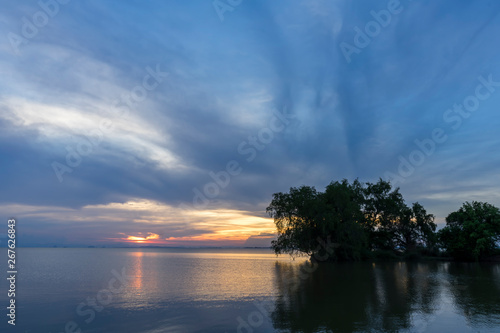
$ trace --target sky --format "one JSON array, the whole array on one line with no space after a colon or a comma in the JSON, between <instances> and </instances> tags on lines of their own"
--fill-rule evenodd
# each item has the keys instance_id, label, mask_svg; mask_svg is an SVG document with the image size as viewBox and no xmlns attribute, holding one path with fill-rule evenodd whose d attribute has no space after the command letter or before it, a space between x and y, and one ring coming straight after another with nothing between
<instances>
[{"instance_id":1,"label":"sky","mask_svg":"<svg viewBox=\"0 0 500 333\"><path fill-rule=\"evenodd\" d=\"M287 192L291 186L311 185L322 191L329 182L344 179L374 182L383 177L399 187L408 204L419 201L442 227L446 216L467 201L485 201L500 207L500 135L500 1L421 0L359 1L344 0L270 1L259 0L125 1L28 0L20 2L1 0L0 23L0 215L6 224L0 240L5 243L8 218L17 219L18 244L25 246L266 246L274 236L275 227L265 210L275 192Z\"/></svg>"}]
</instances>

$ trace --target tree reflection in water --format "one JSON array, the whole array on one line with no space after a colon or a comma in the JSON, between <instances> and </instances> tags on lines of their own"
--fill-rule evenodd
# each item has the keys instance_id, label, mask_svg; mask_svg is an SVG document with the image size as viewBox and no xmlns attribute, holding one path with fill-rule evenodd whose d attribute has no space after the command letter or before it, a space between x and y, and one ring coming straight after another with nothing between
<instances>
[{"instance_id":1,"label":"tree reflection in water","mask_svg":"<svg viewBox=\"0 0 500 333\"><path fill-rule=\"evenodd\" d=\"M448 271L452 278L448 281L449 285L449 290L457 307L469 323L474 326L483 325L490 327L496 327L500 328L500 264L486 263L450 263Z\"/></svg>"},{"instance_id":2,"label":"tree reflection in water","mask_svg":"<svg viewBox=\"0 0 500 333\"><path fill-rule=\"evenodd\" d=\"M453 313L447 320L464 316L473 327L475 323L483 324L500 326L498 315L500 311L500 265L489 265L430 262L342 263L313 265L308 262L299 265L291 263L276 262L276 282L280 297L277 300L271 316L275 329L290 332L365 332L369 331L384 332L395 332L405 330L426 332L427 323L443 320L440 316L445 310ZM454 302L455 307L449 305Z\"/></svg>"}]
</instances>

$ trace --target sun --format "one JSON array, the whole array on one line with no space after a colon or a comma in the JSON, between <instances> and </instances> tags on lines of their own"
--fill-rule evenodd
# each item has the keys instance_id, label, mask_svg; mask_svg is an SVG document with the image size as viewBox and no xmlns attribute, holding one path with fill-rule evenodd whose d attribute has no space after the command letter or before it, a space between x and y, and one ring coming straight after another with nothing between
<instances>
[{"instance_id":1,"label":"sun","mask_svg":"<svg viewBox=\"0 0 500 333\"><path fill-rule=\"evenodd\" d=\"M146 237L142 236L135 236L129 235L125 240L137 243L143 243L151 240L155 240L159 239L160 236L157 234L148 232Z\"/></svg>"}]
</instances>

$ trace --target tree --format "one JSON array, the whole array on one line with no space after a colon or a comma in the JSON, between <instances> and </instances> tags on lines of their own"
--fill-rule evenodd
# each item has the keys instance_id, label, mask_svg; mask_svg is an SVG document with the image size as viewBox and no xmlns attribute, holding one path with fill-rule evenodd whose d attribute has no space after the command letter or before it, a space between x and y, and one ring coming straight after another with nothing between
<instances>
[{"instance_id":1,"label":"tree","mask_svg":"<svg viewBox=\"0 0 500 333\"><path fill-rule=\"evenodd\" d=\"M321 251L325 252L325 246L319 246L326 242L334 246L326 249L328 253L327 260L358 260L366 256L371 250L412 251L419 247L429 246L435 243L434 232L436 228L433 215L427 213L421 204L415 203L411 208L406 205L398 188L392 189L391 184L381 179L376 184L368 183L364 185L356 179L352 184L345 180L332 182L326 187L325 192L319 192L313 187L304 186L297 188L291 188L289 193L275 193L267 211L274 219L279 237L271 244L276 254L287 253L295 256L301 253L316 255Z\"/></svg>"},{"instance_id":2,"label":"tree","mask_svg":"<svg viewBox=\"0 0 500 333\"><path fill-rule=\"evenodd\" d=\"M312 256L326 250L330 253L325 258L324 254L315 258L336 259L359 259L366 240L363 228L360 223L363 218L361 211L361 200L362 196L361 185L357 180L351 186L346 179L341 182L333 182L328 185L324 193L316 191L314 187L303 186L299 188L291 188L289 193L274 193L272 202L267 209L268 214L274 218L278 233L278 239L272 242L272 247L276 254L286 253L295 256L302 252ZM324 246L325 242L330 246ZM332 243L335 248L333 252Z\"/></svg>"},{"instance_id":3,"label":"tree","mask_svg":"<svg viewBox=\"0 0 500 333\"><path fill-rule=\"evenodd\" d=\"M369 233L371 248L377 250L400 250L406 252L413 251L418 247L432 247L435 242L435 231L437 226L434 222L434 216L427 213L423 206L417 202L413 204L411 208L407 206L402 195L399 191L399 188L393 189L390 182L380 179L377 183L368 183L364 191L365 198L364 211L366 220L365 225Z\"/></svg>"},{"instance_id":4,"label":"tree","mask_svg":"<svg viewBox=\"0 0 500 333\"><path fill-rule=\"evenodd\" d=\"M478 202L474 201L471 203L467 202L457 211L450 213L446 219L446 226L438 232L438 236L442 247L451 255L457 259L478 260L492 254L497 247L497 242L500 241L500 210L496 207L488 203Z\"/></svg>"},{"instance_id":5,"label":"tree","mask_svg":"<svg viewBox=\"0 0 500 333\"><path fill-rule=\"evenodd\" d=\"M315 245L314 240L316 236L318 215L324 210L318 198L318 193L314 187L304 186L297 188L290 188L290 193L274 193L271 203L266 210L270 216L274 218L278 234L278 239L272 242L272 247L276 254L287 253L293 256L299 255L301 253L312 254Z\"/></svg>"},{"instance_id":6,"label":"tree","mask_svg":"<svg viewBox=\"0 0 500 333\"><path fill-rule=\"evenodd\" d=\"M369 232L372 249L387 250L394 250L396 246L396 227L402 219L407 210L403 197L397 188L393 190L389 182L380 179L377 183L368 183L364 191L365 201L364 208L364 212L366 220L365 226Z\"/></svg>"},{"instance_id":7,"label":"tree","mask_svg":"<svg viewBox=\"0 0 500 333\"><path fill-rule=\"evenodd\" d=\"M398 247L408 252L413 251L420 247L434 248L436 241L435 231L437 226L434 222L434 217L432 214L428 214L422 205L417 202L412 205L412 208L406 208L403 217L397 225L395 233L395 242Z\"/></svg>"},{"instance_id":8,"label":"tree","mask_svg":"<svg viewBox=\"0 0 500 333\"><path fill-rule=\"evenodd\" d=\"M336 245L335 250L331 254L331 259L352 260L357 260L361 259L367 247L367 234L363 227L364 221L364 216L362 210L362 206L364 199L362 185L357 179L351 184L345 179L340 182L331 182L326 188L325 192L321 194L324 204L325 210L322 217L320 235L329 239Z\"/></svg>"}]
</instances>

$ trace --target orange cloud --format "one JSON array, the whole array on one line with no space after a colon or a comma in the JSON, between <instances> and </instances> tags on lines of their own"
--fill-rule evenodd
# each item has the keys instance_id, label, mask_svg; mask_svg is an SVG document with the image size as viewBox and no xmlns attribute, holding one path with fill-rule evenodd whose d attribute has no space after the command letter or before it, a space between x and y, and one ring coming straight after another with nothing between
<instances>
[{"instance_id":1,"label":"orange cloud","mask_svg":"<svg viewBox=\"0 0 500 333\"><path fill-rule=\"evenodd\" d=\"M86 206L82 208L90 214L87 220L98 218L104 220L110 220L123 223L126 228L133 222L133 228L128 228L119 234L118 238L106 238L106 241L133 244L149 244L173 246L247 246L245 242L252 236L252 241L259 237L258 241L265 242L261 238L265 235L274 234L276 230L273 219L261 216L249 211L226 208L199 210L194 209L189 210L159 202L137 198L123 203L111 203L103 205ZM153 230L153 232L136 232L140 230ZM161 226L161 233L157 235L159 231Z\"/></svg>"},{"instance_id":2,"label":"orange cloud","mask_svg":"<svg viewBox=\"0 0 500 333\"><path fill-rule=\"evenodd\" d=\"M148 232L148 236L145 237L141 236L134 236L128 235L128 237L126 238L124 238L124 240L137 242L142 243L140 242L145 242L151 240L157 240L161 237L157 234Z\"/></svg>"}]
</instances>

